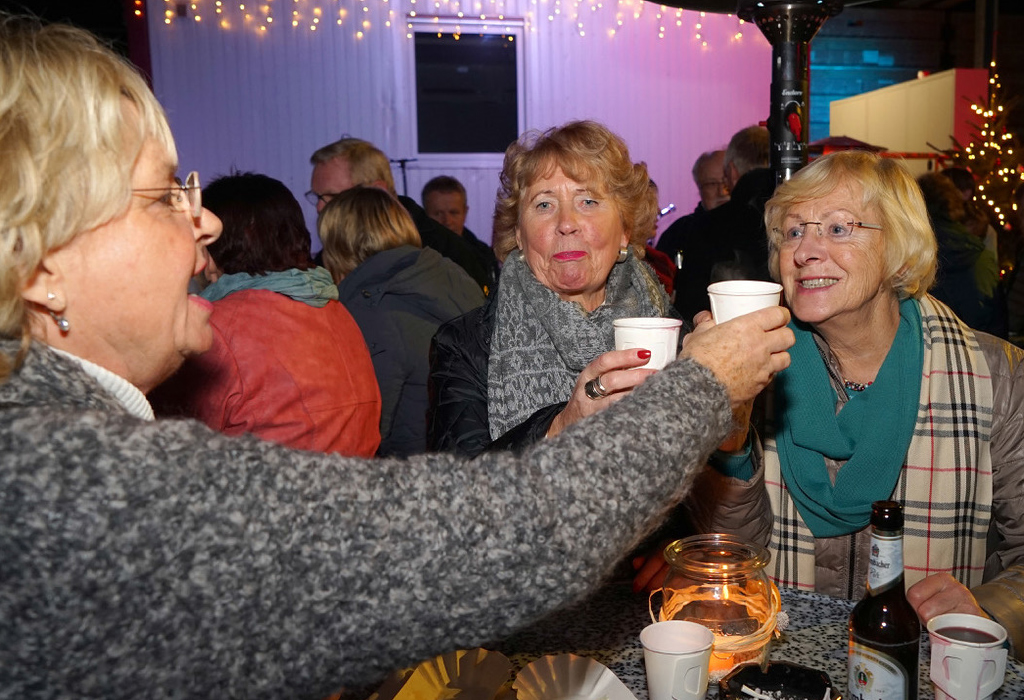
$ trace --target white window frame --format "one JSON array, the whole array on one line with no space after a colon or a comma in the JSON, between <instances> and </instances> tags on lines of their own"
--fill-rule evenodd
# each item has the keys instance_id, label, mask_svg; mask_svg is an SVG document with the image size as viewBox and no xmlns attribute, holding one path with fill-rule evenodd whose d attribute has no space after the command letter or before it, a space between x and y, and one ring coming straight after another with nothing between
<instances>
[{"instance_id":1,"label":"white window frame","mask_svg":"<svg viewBox=\"0 0 1024 700\"><path fill-rule=\"evenodd\" d=\"M522 132L525 121L525 55L523 44L526 33L524 20L519 18L511 19L485 19L450 16L409 14L405 19L410 33L442 33L446 34L479 33L514 37L517 83L517 134ZM415 38L409 40L407 69L409 77L409 98L412 109L412 118L408 120L418 168L494 167L501 169L504 153L420 153L418 138L418 112L415 55Z\"/></svg>"}]
</instances>

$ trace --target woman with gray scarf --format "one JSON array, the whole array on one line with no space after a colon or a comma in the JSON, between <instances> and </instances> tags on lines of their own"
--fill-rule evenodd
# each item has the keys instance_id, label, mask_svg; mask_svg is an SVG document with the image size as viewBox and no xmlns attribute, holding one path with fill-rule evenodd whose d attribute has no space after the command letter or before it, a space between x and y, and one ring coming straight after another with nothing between
<instances>
[{"instance_id":1,"label":"woman with gray scarf","mask_svg":"<svg viewBox=\"0 0 1024 700\"><path fill-rule=\"evenodd\" d=\"M442 326L435 337L431 361L431 405L428 417L428 439L433 449L474 456L487 449L518 449L560 432L568 425L609 405L643 382L654 371L639 369L651 355L647 350L614 351L613 321L618 318L668 316L672 307L654 272L642 261L645 243L656 220L657 201L644 163L632 163L625 142L605 127L592 121L576 121L541 133L529 132L506 151L494 219L494 246L503 266L498 286L486 305ZM610 368L588 383L579 378L601 356Z\"/></svg>"}]
</instances>

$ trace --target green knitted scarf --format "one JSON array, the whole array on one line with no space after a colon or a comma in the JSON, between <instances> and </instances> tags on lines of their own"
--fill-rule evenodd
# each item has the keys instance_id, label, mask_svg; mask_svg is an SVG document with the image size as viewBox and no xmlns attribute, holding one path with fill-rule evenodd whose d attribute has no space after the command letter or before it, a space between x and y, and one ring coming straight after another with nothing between
<instances>
[{"instance_id":1,"label":"green knitted scarf","mask_svg":"<svg viewBox=\"0 0 1024 700\"><path fill-rule=\"evenodd\" d=\"M781 405L776 433L781 472L798 511L814 537L832 537L860 530L869 523L872 501L888 498L896 483L912 437L917 414L923 361L920 313L912 300L904 300L899 307L900 323L893 343L873 384L852 397L837 415L835 409L837 399L826 366L809 327L796 321L791 324L797 339L791 351L792 368L776 377L776 390ZM824 457L845 462L832 485Z\"/></svg>"}]
</instances>

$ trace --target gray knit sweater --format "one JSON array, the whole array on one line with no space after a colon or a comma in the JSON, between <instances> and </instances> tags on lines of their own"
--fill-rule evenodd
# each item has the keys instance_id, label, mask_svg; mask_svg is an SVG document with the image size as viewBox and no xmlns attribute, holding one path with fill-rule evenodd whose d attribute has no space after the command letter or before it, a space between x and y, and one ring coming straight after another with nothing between
<instances>
[{"instance_id":1,"label":"gray knit sweater","mask_svg":"<svg viewBox=\"0 0 1024 700\"><path fill-rule=\"evenodd\" d=\"M131 416L74 362L36 345L22 368L0 387L0 698L321 698L332 691L375 684L390 670L447 650L484 644L585 593L681 498L704 459L727 432L732 418L724 389L706 369L690 361L677 362L638 388L631 397L516 458L505 452L466 462L446 453L372 462L289 450L249 438L227 438L191 421L142 421Z\"/></svg>"}]
</instances>

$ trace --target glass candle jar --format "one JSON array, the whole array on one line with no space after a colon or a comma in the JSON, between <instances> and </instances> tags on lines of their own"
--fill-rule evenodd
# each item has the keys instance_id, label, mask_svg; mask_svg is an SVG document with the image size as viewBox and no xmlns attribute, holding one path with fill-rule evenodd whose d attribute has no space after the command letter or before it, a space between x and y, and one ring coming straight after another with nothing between
<instances>
[{"instance_id":1,"label":"glass candle jar","mask_svg":"<svg viewBox=\"0 0 1024 700\"><path fill-rule=\"evenodd\" d=\"M765 574L764 568L770 559L770 553L764 548L725 534L708 534L694 536L673 542L665 549L665 558L670 567L662 588L663 601L658 616L660 620L687 620L703 624L716 634L708 675L717 681L737 664L751 661L762 662L767 656L769 642L776 630L776 622L780 606L778 590Z\"/></svg>"}]
</instances>

